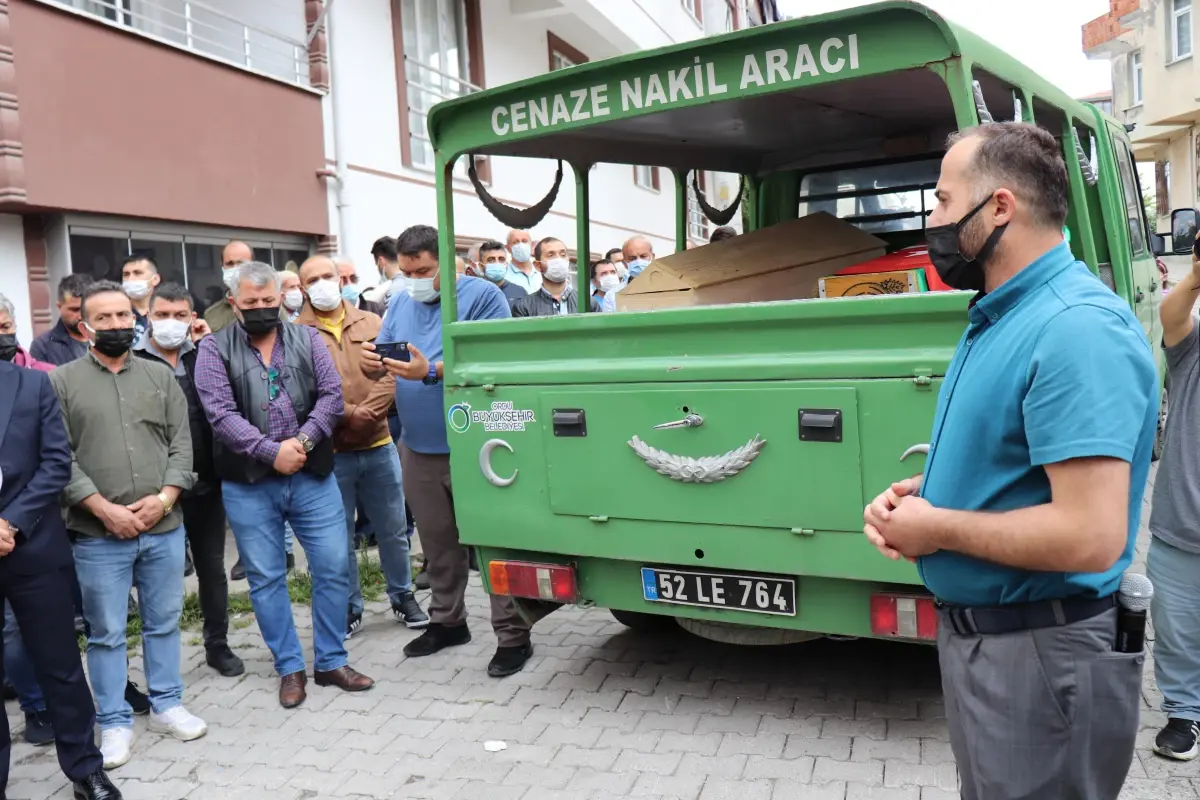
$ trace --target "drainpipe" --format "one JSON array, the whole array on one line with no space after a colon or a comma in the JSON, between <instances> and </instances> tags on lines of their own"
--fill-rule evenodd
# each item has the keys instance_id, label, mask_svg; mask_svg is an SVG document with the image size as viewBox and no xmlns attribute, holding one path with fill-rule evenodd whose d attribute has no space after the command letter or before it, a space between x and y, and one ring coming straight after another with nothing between
<instances>
[{"instance_id":1,"label":"drainpipe","mask_svg":"<svg viewBox=\"0 0 1200 800\"><path fill-rule=\"evenodd\" d=\"M343 91L347 85L342 74L341 64L337 57L341 48L334 46L331 28L332 14L327 7L332 3L327 0L325 23L327 48L329 53L331 75L330 80L330 91L332 122L332 147L335 163L335 175L331 176L335 183L335 203L337 216L338 238L338 248L343 253L347 252L347 209L349 205L347 200L345 187L347 171L347 165L343 135L345 112L345 105L343 101Z\"/></svg>"}]
</instances>

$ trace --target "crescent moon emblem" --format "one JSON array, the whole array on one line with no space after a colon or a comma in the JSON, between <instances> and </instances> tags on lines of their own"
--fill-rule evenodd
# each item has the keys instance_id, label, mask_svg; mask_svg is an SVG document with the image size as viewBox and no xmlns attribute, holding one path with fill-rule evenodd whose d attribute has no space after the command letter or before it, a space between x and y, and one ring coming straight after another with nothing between
<instances>
[{"instance_id":1,"label":"crescent moon emblem","mask_svg":"<svg viewBox=\"0 0 1200 800\"><path fill-rule=\"evenodd\" d=\"M510 477L504 478L497 474L491 464L491 457L494 450L498 448L502 448L514 453L513 447L502 439L490 439L484 443L480 451L479 458L480 469L484 477L492 485L503 488L511 485L516 479L520 470L516 468Z\"/></svg>"},{"instance_id":2,"label":"crescent moon emblem","mask_svg":"<svg viewBox=\"0 0 1200 800\"><path fill-rule=\"evenodd\" d=\"M927 456L930 450L930 444L917 444L910 447L904 452L900 458L902 462L912 455L919 453L924 454Z\"/></svg>"}]
</instances>

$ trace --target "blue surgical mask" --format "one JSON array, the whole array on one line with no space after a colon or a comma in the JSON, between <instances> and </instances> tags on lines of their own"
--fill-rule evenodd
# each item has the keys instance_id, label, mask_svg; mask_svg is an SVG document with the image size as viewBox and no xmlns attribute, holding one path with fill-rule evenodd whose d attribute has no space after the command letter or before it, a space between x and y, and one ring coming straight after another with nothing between
<instances>
[{"instance_id":1,"label":"blue surgical mask","mask_svg":"<svg viewBox=\"0 0 1200 800\"><path fill-rule=\"evenodd\" d=\"M637 277L651 262L646 259L635 259L635 260L628 262L628 279L631 280Z\"/></svg>"},{"instance_id":2,"label":"blue surgical mask","mask_svg":"<svg viewBox=\"0 0 1200 800\"><path fill-rule=\"evenodd\" d=\"M361 288L356 284L347 284L341 288L341 295L345 300L353 305L357 303L361 294Z\"/></svg>"},{"instance_id":3,"label":"blue surgical mask","mask_svg":"<svg viewBox=\"0 0 1200 800\"><path fill-rule=\"evenodd\" d=\"M503 281L508 270L508 263L487 263L485 266L485 275L487 279L497 284Z\"/></svg>"},{"instance_id":4,"label":"blue surgical mask","mask_svg":"<svg viewBox=\"0 0 1200 800\"><path fill-rule=\"evenodd\" d=\"M434 286L435 277L428 278L416 278L410 279L407 288L410 298L417 302L431 303L439 299L440 293Z\"/></svg>"}]
</instances>

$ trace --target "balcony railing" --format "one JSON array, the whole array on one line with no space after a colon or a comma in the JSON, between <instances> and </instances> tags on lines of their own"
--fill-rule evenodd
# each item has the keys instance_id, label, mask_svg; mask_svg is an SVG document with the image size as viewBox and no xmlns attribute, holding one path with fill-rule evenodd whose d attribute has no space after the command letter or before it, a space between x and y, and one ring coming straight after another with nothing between
<instances>
[{"instance_id":1,"label":"balcony railing","mask_svg":"<svg viewBox=\"0 0 1200 800\"><path fill-rule=\"evenodd\" d=\"M179 46L211 58L301 86L309 86L308 52L306 43L240 20L226 12L198 0L40 0L53 5L62 6L155 39ZM302 4L296 0L297 15L302 13Z\"/></svg>"},{"instance_id":2,"label":"balcony railing","mask_svg":"<svg viewBox=\"0 0 1200 800\"><path fill-rule=\"evenodd\" d=\"M428 135L427 116L430 109L437 103L480 91L479 86L406 56L405 64L412 162L414 166L425 169L432 169L434 165L433 147ZM455 166L457 171L466 176L466 159L461 159Z\"/></svg>"}]
</instances>

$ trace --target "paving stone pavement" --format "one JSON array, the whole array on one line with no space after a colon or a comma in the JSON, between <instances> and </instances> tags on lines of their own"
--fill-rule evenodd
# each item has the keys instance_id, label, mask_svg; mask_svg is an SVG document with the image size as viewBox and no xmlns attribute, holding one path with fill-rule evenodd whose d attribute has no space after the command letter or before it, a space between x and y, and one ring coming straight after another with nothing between
<instances>
[{"instance_id":1,"label":"paving stone pavement","mask_svg":"<svg viewBox=\"0 0 1200 800\"><path fill-rule=\"evenodd\" d=\"M336 800L399 800L404 797L479 800L555 800L570 798L680 798L688 800L946 800L958 797L933 648L867 641L822 641L780 648L733 647L709 643L682 633L654 637L628 632L603 610L562 609L537 625L534 636L536 654L524 672L503 680L489 679L484 669L496 643L487 625L487 600L476 577L468 594L474 642L427 659L406 660L400 650L415 634L395 624L383 603L371 605L363 632L348 644L353 665L380 681L371 692L353 695L311 685L305 706L290 712L279 708L271 662L254 625L233 633L232 642L247 664L246 676L224 680L205 665L196 634L184 634L185 704L211 725L206 738L185 744L147 731L139 719L133 761L112 773L128 800ZM1163 719L1148 663L1138 750L1122 800L1200 799L1200 763L1169 763L1151 754L1148 747ZM9 800L71 797L53 752L15 743ZM312 640L308 611L295 609L302 640ZM9 703L10 725L20 730L19 713ZM508 749L488 753L488 741L504 741ZM1143 527L1139 561L1147 544Z\"/></svg>"}]
</instances>

